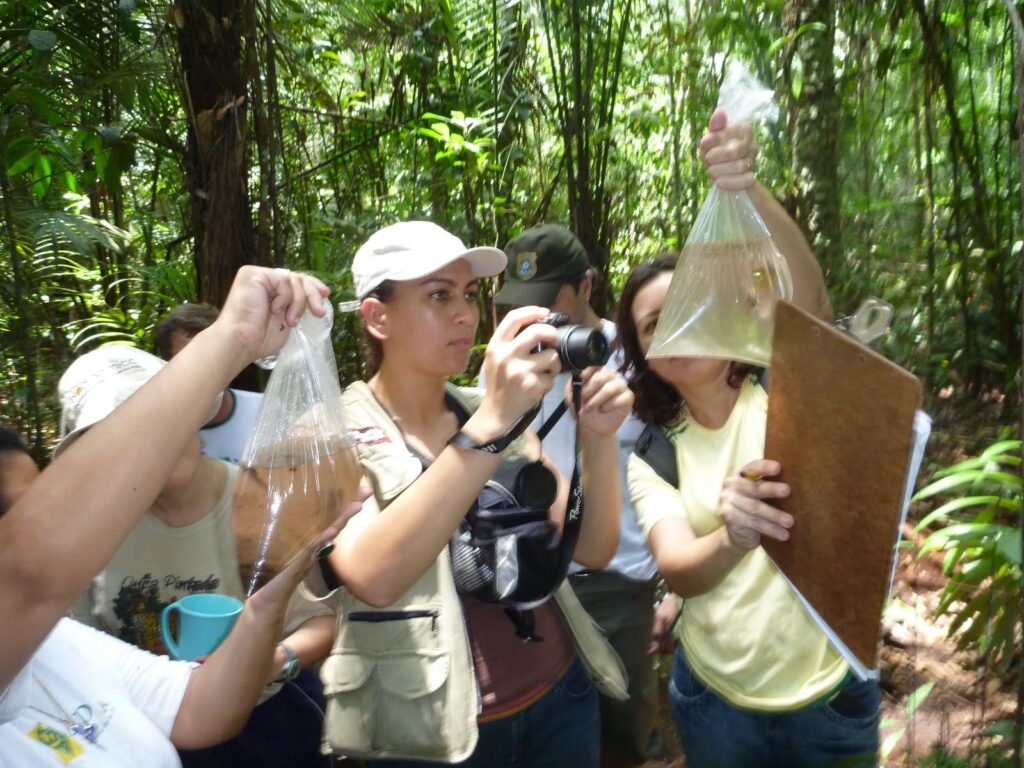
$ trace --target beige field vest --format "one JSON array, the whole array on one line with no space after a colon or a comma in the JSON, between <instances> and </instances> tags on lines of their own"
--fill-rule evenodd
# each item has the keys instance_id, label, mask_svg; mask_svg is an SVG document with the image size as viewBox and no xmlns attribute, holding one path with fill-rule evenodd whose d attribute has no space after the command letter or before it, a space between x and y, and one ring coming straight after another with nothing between
<instances>
[{"instance_id":1,"label":"beige field vest","mask_svg":"<svg viewBox=\"0 0 1024 768\"><path fill-rule=\"evenodd\" d=\"M327 702L324 733L324 751L370 759L397 758L458 762L470 756L476 747L479 700L467 630L445 547L433 565L398 601L382 610L361 602L342 587L329 597L338 611L338 629L334 646L321 671ZM402 434L362 381L347 387L341 398L347 426L357 437L360 461L382 509L410 486L423 470L419 461L407 448ZM622 663L565 582L554 597L580 657L599 691L614 698L627 699L626 677ZM453 387L449 390L470 413L479 405L480 392ZM502 455L505 461L523 448L515 443Z\"/></svg>"}]
</instances>

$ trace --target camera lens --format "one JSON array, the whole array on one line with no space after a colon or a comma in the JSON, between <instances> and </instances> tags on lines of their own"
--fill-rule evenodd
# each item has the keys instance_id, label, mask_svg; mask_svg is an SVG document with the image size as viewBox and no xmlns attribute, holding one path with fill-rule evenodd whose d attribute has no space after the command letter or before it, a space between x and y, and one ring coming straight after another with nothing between
<instances>
[{"instance_id":1,"label":"camera lens","mask_svg":"<svg viewBox=\"0 0 1024 768\"><path fill-rule=\"evenodd\" d=\"M607 361L609 352L607 340L600 331L582 326L570 326L560 329L559 353L564 368L578 370L597 365L602 365Z\"/></svg>"},{"instance_id":2,"label":"camera lens","mask_svg":"<svg viewBox=\"0 0 1024 768\"><path fill-rule=\"evenodd\" d=\"M533 509L546 510L554 501L557 494L557 482L553 473L541 462L537 461L526 465L521 468L514 481L514 494L520 505Z\"/></svg>"},{"instance_id":3,"label":"camera lens","mask_svg":"<svg viewBox=\"0 0 1024 768\"><path fill-rule=\"evenodd\" d=\"M607 341L603 335L595 332L590 335L587 341L587 353L592 365L601 365L605 363L607 359L608 346Z\"/></svg>"}]
</instances>

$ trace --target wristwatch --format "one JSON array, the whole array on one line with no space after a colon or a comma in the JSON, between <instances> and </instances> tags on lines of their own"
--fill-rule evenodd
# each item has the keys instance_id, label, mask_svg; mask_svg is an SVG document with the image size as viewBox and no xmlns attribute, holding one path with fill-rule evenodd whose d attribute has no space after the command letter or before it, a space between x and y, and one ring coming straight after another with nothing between
<instances>
[{"instance_id":1,"label":"wristwatch","mask_svg":"<svg viewBox=\"0 0 1024 768\"><path fill-rule=\"evenodd\" d=\"M282 649L286 655L286 659L282 666L281 671L275 682L281 682L283 683L292 681L298 674L300 670L300 665L299 658L289 646L282 642L277 645Z\"/></svg>"}]
</instances>

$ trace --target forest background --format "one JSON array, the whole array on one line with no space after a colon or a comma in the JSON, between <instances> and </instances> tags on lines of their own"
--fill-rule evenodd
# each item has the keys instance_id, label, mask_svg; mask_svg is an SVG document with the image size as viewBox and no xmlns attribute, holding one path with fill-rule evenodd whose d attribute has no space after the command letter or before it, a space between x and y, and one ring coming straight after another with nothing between
<instances>
[{"instance_id":1,"label":"forest background","mask_svg":"<svg viewBox=\"0 0 1024 768\"><path fill-rule=\"evenodd\" d=\"M292 0L86 0L75 2L0 0L0 190L4 257L0 263L0 418L20 429L44 462L60 427L55 382L74 356L112 340L149 347L153 324L181 301L222 302L237 266L251 262L313 272L344 298L351 295L350 261L357 246L376 228L406 218L430 218L473 244L497 244L537 222L560 222L577 232L602 275L596 302L607 311L632 264L681 246L709 185L695 150L715 103L727 56L742 58L779 97L781 119L760 129L760 177L803 226L823 266L835 310L846 315L871 295L893 304L896 316L877 349L921 377L936 428L921 482L953 462L915 508L904 561L918 571L931 553L938 575L927 614L944 619L975 694L967 742L952 745L960 760L1019 760L1021 667L1020 409L1022 249L1020 8L1009 0L451 0L354 0L342 3ZM889 719L887 760L916 761L907 734L932 687L915 676L912 690L892 691L901 715ZM361 375L355 320L350 314L337 321L334 339L343 383ZM999 692L1017 702L1010 715L986 716L985 702ZM488 286L480 341L494 326Z\"/></svg>"}]
</instances>

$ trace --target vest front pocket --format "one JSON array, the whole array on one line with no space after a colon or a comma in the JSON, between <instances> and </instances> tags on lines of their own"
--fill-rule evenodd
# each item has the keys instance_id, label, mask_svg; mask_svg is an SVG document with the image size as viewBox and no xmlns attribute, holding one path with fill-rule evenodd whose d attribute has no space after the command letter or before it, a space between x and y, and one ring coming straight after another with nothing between
<instances>
[{"instance_id":1,"label":"vest front pocket","mask_svg":"<svg viewBox=\"0 0 1024 768\"><path fill-rule=\"evenodd\" d=\"M324 726L326 738L336 752L349 751L363 756L372 755L378 743L376 717L378 688L369 681L375 666L374 660L352 653L332 653L323 663L321 674L326 702Z\"/></svg>"},{"instance_id":2,"label":"vest front pocket","mask_svg":"<svg viewBox=\"0 0 1024 768\"><path fill-rule=\"evenodd\" d=\"M439 628L439 609L428 603L393 609L373 609L364 604L342 614L336 644L321 671L327 703L325 718L325 735L336 753L365 757L397 756L436 760L444 757L444 739L438 737L447 731L446 710L451 658L441 639Z\"/></svg>"},{"instance_id":3,"label":"vest front pocket","mask_svg":"<svg viewBox=\"0 0 1024 768\"><path fill-rule=\"evenodd\" d=\"M431 657L423 654L412 656L391 656L378 659L376 671L381 690L379 699L383 740L388 750L399 750L408 754L436 754L439 734L445 726L444 709L447 682L450 669L450 658L448 654Z\"/></svg>"},{"instance_id":4,"label":"vest front pocket","mask_svg":"<svg viewBox=\"0 0 1024 768\"><path fill-rule=\"evenodd\" d=\"M439 734L443 733L446 689L450 668L450 654L389 654L383 647L380 655L368 656L349 653L334 653L325 660L321 673L327 704L325 720L326 735L335 752L359 756L375 756L402 755L410 757L435 758L439 756Z\"/></svg>"}]
</instances>

